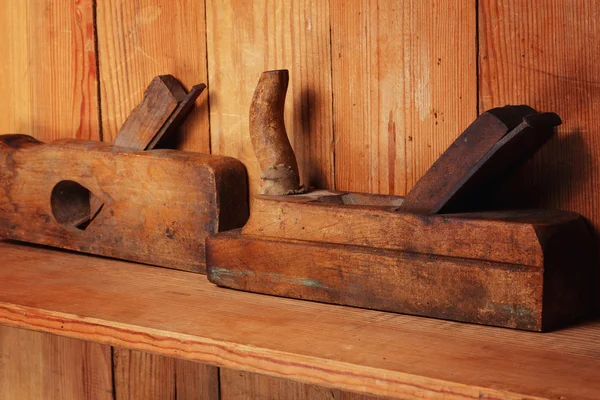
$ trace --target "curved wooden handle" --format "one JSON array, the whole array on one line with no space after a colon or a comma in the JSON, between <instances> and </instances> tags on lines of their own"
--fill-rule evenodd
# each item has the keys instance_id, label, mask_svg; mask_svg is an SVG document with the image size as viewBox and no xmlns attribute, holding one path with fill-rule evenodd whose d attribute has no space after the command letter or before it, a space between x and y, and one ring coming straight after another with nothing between
<instances>
[{"instance_id":1,"label":"curved wooden handle","mask_svg":"<svg viewBox=\"0 0 600 400\"><path fill-rule=\"evenodd\" d=\"M284 195L297 193L300 189L298 166L294 152L287 136L284 121L284 110L285 100L289 79L288 70L275 70L263 72L260 78L251 103L249 123L250 135L254 151L261 167L263 184L262 193L269 195Z\"/></svg>"}]
</instances>

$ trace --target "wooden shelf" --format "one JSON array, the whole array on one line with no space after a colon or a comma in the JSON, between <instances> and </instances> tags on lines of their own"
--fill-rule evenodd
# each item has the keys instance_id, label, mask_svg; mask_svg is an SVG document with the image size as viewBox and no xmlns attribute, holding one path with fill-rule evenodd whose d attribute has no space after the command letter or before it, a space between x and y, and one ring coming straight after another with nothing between
<instances>
[{"instance_id":1,"label":"wooden shelf","mask_svg":"<svg viewBox=\"0 0 600 400\"><path fill-rule=\"evenodd\" d=\"M600 321L587 322L575 327L544 334L507 330L252 294L219 288L209 283L205 276L8 242L0 242L0 324L41 331L222 366L381 396L462 399L510 399L533 398L564 399L593 399L600 395Z\"/></svg>"}]
</instances>

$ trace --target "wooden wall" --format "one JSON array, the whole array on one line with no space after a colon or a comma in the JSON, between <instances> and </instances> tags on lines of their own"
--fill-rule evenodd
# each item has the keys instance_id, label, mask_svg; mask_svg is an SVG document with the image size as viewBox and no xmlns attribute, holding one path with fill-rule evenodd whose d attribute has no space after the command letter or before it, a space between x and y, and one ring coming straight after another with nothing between
<instances>
[{"instance_id":1,"label":"wooden wall","mask_svg":"<svg viewBox=\"0 0 600 400\"><path fill-rule=\"evenodd\" d=\"M248 108L260 71L287 67L291 80L286 109L287 129L297 154L304 182L313 186L379 193L405 194L455 137L483 110L509 103L527 103L540 110L558 112L564 120L558 136L521 171L516 179L500 188L499 196L515 206L558 207L582 213L596 230L600 227L600 69L597 59L600 49L600 0L136 0L0 0L0 133L29 133L45 141L65 136L110 141L154 75L172 73L188 86L205 81L209 89L175 142L179 148L235 156L247 165L253 193L257 192L259 171L248 137ZM184 363L170 359L71 340L2 328L0 332L0 382L6 398L39 398L40 390L54 394L50 398L115 398L216 398L221 392L221 398L351 398L347 394L249 374ZM59 373L60 379L49 377L45 372Z\"/></svg>"}]
</instances>

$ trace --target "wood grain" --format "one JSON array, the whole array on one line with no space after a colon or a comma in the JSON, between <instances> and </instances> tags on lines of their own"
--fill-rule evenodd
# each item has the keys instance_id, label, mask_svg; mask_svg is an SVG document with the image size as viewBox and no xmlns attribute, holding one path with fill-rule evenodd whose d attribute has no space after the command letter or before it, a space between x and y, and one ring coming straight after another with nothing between
<instances>
[{"instance_id":1,"label":"wood grain","mask_svg":"<svg viewBox=\"0 0 600 400\"><path fill-rule=\"evenodd\" d=\"M254 193L258 187L258 168L248 141L246 120L252 89L264 69L289 68L293 75L287 113L288 129L301 162L302 179L316 186L387 193L405 194L432 162L476 115L475 38L479 33L481 110L510 103L526 102L543 111L557 111L566 122L557 139L528 166L512 188L503 189L514 205L558 206L584 214L599 229L597 156L598 92L596 56L599 39L595 23L599 5L597 0L543 1L479 1L479 32L475 32L475 0L456 2L437 0L403 2L388 0L279 2L275 1L207 0L209 32L205 31L204 6L188 0L174 2L142 0L133 2L109 0L97 2L103 125L107 142L111 142L121 123L141 97L145 85L158 73L175 73L187 86L207 79L206 56L211 70L212 141L215 152L239 156L250 166ZM0 84L5 94L0 101L0 133L23 132L44 139L61 137L98 138L95 59L93 39L93 1L68 2L0 0ZM177 144L186 150L209 151L207 98L204 94ZM335 126L337 179L334 179L332 122ZM527 386L543 388L547 384L540 378ZM206 55L205 32L209 36L210 53ZM530 361L546 367L544 357ZM469 356L463 355L469 365L478 354ZM483 372L489 366L479 360ZM329 29L332 33L332 48L329 43ZM526 371L537 373L525 363ZM566 377L573 371L562 370Z\"/></svg>"},{"instance_id":2,"label":"wood grain","mask_svg":"<svg viewBox=\"0 0 600 400\"><path fill-rule=\"evenodd\" d=\"M26 133L42 140L62 138L99 139L96 57L94 41L94 2L90 0L73 1L31 0L0 0L0 85L4 94L0 97L0 133ZM0 327L0 397L19 399L112 399L110 347L56 336Z\"/></svg>"},{"instance_id":3,"label":"wood grain","mask_svg":"<svg viewBox=\"0 0 600 400\"><path fill-rule=\"evenodd\" d=\"M183 0L174 2L167 0L154 0L128 1L114 0L97 2L97 23L99 47L99 55L102 119L102 125L105 141L112 143L119 129L129 113L140 100L147 85L156 75L173 74L189 90L192 85L207 82L205 27L204 7L193 0ZM170 144L182 149L207 153L210 152L208 112L208 93L202 93L197 102L198 106L183 126L179 136Z\"/></svg>"},{"instance_id":4,"label":"wood grain","mask_svg":"<svg viewBox=\"0 0 600 400\"><path fill-rule=\"evenodd\" d=\"M205 272L204 239L208 234L243 226L248 216L246 176L244 166L234 158L183 151L161 150L133 152L118 149L101 142L65 139L48 144L25 144L14 148L12 142L14 135L2 135L0 142L0 237L13 239L166 267L198 272Z\"/></svg>"},{"instance_id":5,"label":"wood grain","mask_svg":"<svg viewBox=\"0 0 600 400\"><path fill-rule=\"evenodd\" d=\"M220 400L219 375L219 368L217 367L186 360L175 359L175 364L176 400L186 400L190 399L197 400Z\"/></svg>"},{"instance_id":6,"label":"wood grain","mask_svg":"<svg viewBox=\"0 0 600 400\"><path fill-rule=\"evenodd\" d=\"M335 399L336 390L326 388L313 385L304 384L287 379L277 378L241 371L232 370L227 368L222 368L220 376L221 388L221 400L249 400L253 399L272 400L278 400L284 398L288 400L331 400Z\"/></svg>"},{"instance_id":7,"label":"wood grain","mask_svg":"<svg viewBox=\"0 0 600 400\"><path fill-rule=\"evenodd\" d=\"M113 146L130 148L141 151L148 149L149 144L153 142L171 117L175 110L180 108L180 104L185 100L187 93L178 81L171 75L162 75L154 78L146 89L142 100L131 112L117 133Z\"/></svg>"},{"instance_id":8,"label":"wood grain","mask_svg":"<svg viewBox=\"0 0 600 400\"><path fill-rule=\"evenodd\" d=\"M93 0L70 1L36 0L0 0L0 83L3 93L0 99L0 133L26 133L41 139L71 138L98 139L97 76L94 43Z\"/></svg>"},{"instance_id":9,"label":"wood grain","mask_svg":"<svg viewBox=\"0 0 600 400\"><path fill-rule=\"evenodd\" d=\"M262 182L261 189L261 194L278 195L286 195L295 194L300 191L300 180L297 161L286 131L284 117L286 95L289 81L289 70L274 70L262 73L253 96L249 114L249 133L256 158L262 171L260 177Z\"/></svg>"},{"instance_id":10,"label":"wood grain","mask_svg":"<svg viewBox=\"0 0 600 400\"><path fill-rule=\"evenodd\" d=\"M343 244L424 254L466 258L542 267L544 259L539 237L534 228L535 224L545 225L553 214L559 220L562 213L555 211L528 214L524 212L513 215L497 212L429 216L398 212L393 204L401 203L402 198L398 196L389 196L389 206L368 204L371 197L363 203L358 202L342 204L356 194L340 192L333 196L328 191L315 191L305 195L280 197L270 196L256 196L253 202L253 214L242 230L243 234L306 241L317 241L322 243ZM572 213L564 213L564 220L573 218ZM526 223L528 216L533 225ZM341 201L337 204L333 203L336 199Z\"/></svg>"},{"instance_id":11,"label":"wood grain","mask_svg":"<svg viewBox=\"0 0 600 400\"><path fill-rule=\"evenodd\" d=\"M600 36L596 26L596 18L600 13L600 2L595 0L577 0L566 3L560 0L544 1L502 1L482 0L479 7L480 109L484 109L508 103L527 103L539 110L557 112L564 121L557 136L526 166L512 183L498 189L501 204L517 207L537 206L559 208L578 212L588 219L597 232L600 227L600 192L596 189L600 184L600 169L595 167L600 157L600 147L598 140L600 125L600 67L597 61Z\"/></svg>"},{"instance_id":12,"label":"wood grain","mask_svg":"<svg viewBox=\"0 0 600 400\"><path fill-rule=\"evenodd\" d=\"M512 177L514 170L526 163L556 132L555 126L562 124L560 118L554 113L537 113L527 106L507 106L488 110L477 118L452 144L435 162L417 182L404 199L400 209L417 213L433 213L446 214L490 209L485 200L490 188L494 189L502 182ZM511 119L516 122L513 127L507 127Z\"/></svg>"},{"instance_id":13,"label":"wood grain","mask_svg":"<svg viewBox=\"0 0 600 400\"><path fill-rule=\"evenodd\" d=\"M220 379L222 391L221 396L221 400L251 400L255 399L268 400L278 400L284 398L287 400L369 400L384 399L380 397L377 398L313 385L305 384L286 379L279 378L246 372L233 370L226 368L221 368Z\"/></svg>"},{"instance_id":14,"label":"wood grain","mask_svg":"<svg viewBox=\"0 0 600 400\"><path fill-rule=\"evenodd\" d=\"M134 400L138 399L157 400L169 399L178 400L219 400L218 368L188 361L125 349L114 348L115 393L118 400Z\"/></svg>"},{"instance_id":15,"label":"wood grain","mask_svg":"<svg viewBox=\"0 0 600 400\"><path fill-rule=\"evenodd\" d=\"M43 333L23 330L0 325L0 383L1 397L5 399L37 399L70 400L91 399L89 400L113 399L112 392L111 351L109 346Z\"/></svg>"},{"instance_id":16,"label":"wood grain","mask_svg":"<svg viewBox=\"0 0 600 400\"><path fill-rule=\"evenodd\" d=\"M318 187L333 187L333 161L331 101L332 96L331 81L329 6L328 1L303 0L295 1L259 0L251 2L240 0L207 0L207 30L212 148L213 153L232 156L241 160L248 168L251 193L257 193L260 186L260 168L252 150L249 134L249 112L252 95L261 73L266 70L290 69L290 84L285 111L287 131L298 160L302 183Z\"/></svg>"},{"instance_id":17,"label":"wood grain","mask_svg":"<svg viewBox=\"0 0 600 400\"><path fill-rule=\"evenodd\" d=\"M457 257L447 257L430 254L386 250L378 247L333 244L320 239L321 232L314 232L310 240L298 240L260 235L247 235L235 230L207 237L206 246L207 275L210 281L220 286L257 293L429 317L535 331L545 331L562 326L590 313L591 290L590 283L593 276L593 250L590 235L583 219L576 215L545 220L538 225L531 223L531 236L540 235L540 242L532 245L544 249L542 267L494 262L486 259L471 258L468 254ZM461 225L458 219L447 222L449 226ZM503 229L509 231L514 223L506 222ZM494 236L483 233L491 242ZM415 235L416 240L427 241Z\"/></svg>"},{"instance_id":18,"label":"wood grain","mask_svg":"<svg viewBox=\"0 0 600 400\"><path fill-rule=\"evenodd\" d=\"M420 396L449 399L482 398L508 399L537 398L595 399L600 389L596 368L600 360L600 322L592 321L555 332L544 334L507 330L293 300L220 289L209 283L199 275L70 253L0 242L0 249L5 267L0 269L0 324L38 330L148 352L314 384L378 396L405 398Z\"/></svg>"},{"instance_id":19,"label":"wood grain","mask_svg":"<svg viewBox=\"0 0 600 400\"><path fill-rule=\"evenodd\" d=\"M420 1L370 0L353 1L331 0L333 95L336 189L362 192L404 195L452 142L476 116L477 95L476 84L476 17L474 0L436 0Z\"/></svg>"}]
</instances>

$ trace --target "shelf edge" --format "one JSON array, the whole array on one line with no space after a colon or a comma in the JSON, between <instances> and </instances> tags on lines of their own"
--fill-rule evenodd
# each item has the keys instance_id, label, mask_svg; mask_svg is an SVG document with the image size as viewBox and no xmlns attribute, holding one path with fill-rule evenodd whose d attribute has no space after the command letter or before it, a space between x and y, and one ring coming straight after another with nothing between
<instances>
[{"instance_id":1,"label":"shelf edge","mask_svg":"<svg viewBox=\"0 0 600 400\"><path fill-rule=\"evenodd\" d=\"M20 328L43 332L125 348L142 351L224 367L262 374L377 396L403 398L407 396L463 400L484 398L513 400L522 399L542 399L512 392L467 385L414 375L290 353L165 331L70 314L0 302L0 324Z\"/></svg>"}]
</instances>

